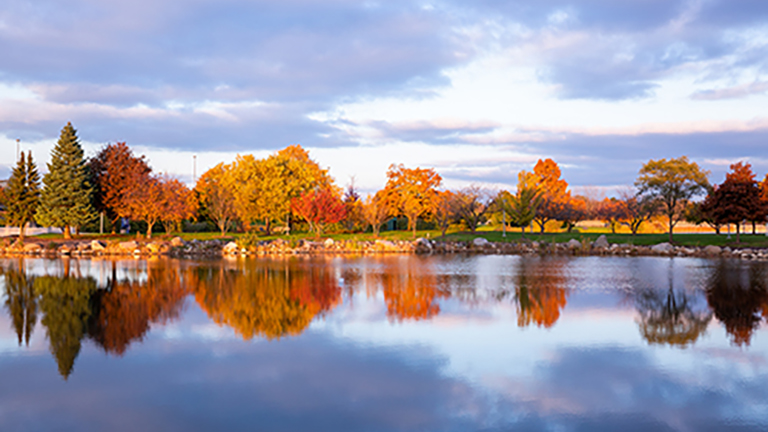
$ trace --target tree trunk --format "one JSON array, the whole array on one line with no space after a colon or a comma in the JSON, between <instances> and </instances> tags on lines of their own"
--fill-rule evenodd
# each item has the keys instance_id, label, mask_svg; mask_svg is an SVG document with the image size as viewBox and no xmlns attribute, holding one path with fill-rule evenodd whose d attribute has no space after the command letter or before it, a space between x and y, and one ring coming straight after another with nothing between
<instances>
[{"instance_id":1,"label":"tree trunk","mask_svg":"<svg viewBox=\"0 0 768 432\"><path fill-rule=\"evenodd\" d=\"M673 228L674 224L673 223L673 219L674 215L672 214L670 214L668 215L669 219L669 243L673 243Z\"/></svg>"},{"instance_id":2,"label":"tree trunk","mask_svg":"<svg viewBox=\"0 0 768 432\"><path fill-rule=\"evenodd\" d=\"M736 223L737 239L737 243L740 243L740 227L741 223Z\"/></svg>"},{"instance_id":3,"label":"tree trunk","mask_svg":"<svg viewBox=\"0 0 768 432\"><path fill-rule=\"evenodd\" d=\"M19 235L19 241L23 243L25 236L25 224L21 224L20 226Z\"/></svg>"},{"instance_id":4,"label":"tree trunk","mask_svg":"<svg viewBox=\"0 0 768 432\"><path fill-rule=\"evenodd\" d=\"M147 225L148 224L146 237L147 239L151 239L152 235L152 229L154 222L152 221L147 221Z\"/></svg>"},{"instance_id":5,"label":"tree trunk","mask_svg":"<svg viewBox=\"0 0 768 432\"><path fill-rule=\"evenodd\" d=\"M756 235L756 222L754 221L750 222L752 223L752 235Z\"/></svg>"},{"instance_id":6,"label":"tree trunk","mask_svg":"<svg viewBox=\"0 0 768 432\"><path fill-rule=\"evenodd\" d=\"M69 228L69 226L65 226L64 228L63 226L63 230L64 238L67 239L71 239L71 234Z\"/></svg>"}]
</instances>

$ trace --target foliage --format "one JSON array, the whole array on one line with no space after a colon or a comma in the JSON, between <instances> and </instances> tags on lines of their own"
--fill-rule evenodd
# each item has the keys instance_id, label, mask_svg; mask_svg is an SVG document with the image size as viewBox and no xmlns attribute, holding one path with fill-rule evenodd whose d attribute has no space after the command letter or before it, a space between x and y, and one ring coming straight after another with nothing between
<instances>
[{"instance_id":1,"label":"foliage","mask_svg":"<svg viewBox=\"0 0 768 432\"><path fill-rule=\"evenodd\" d=\"M732 172L726 175L726 180L721 184L715 187L705 200L701 207L701 212L718 224L735 223L737 230L737 242L740 241L740 222L761 215L763 220L766 212L766 205L760 195L760 189L752 173L750 164L745 165L740 162L731 166Z\"/></svg>"},{"instance_id":2,"label":"foliage","mask_svg":"<svg viewBox=\"0 0 768 432\"><path fill-rule=\"evenodd\" d=\"M535 166L533 171L536 177L530 177L536 182L535 185L540 195L540 202L536 209L536 213L533 220L538 224L542 233L544 232L546 223L551 220L562 220L563 217L571 200L570 192L567 190L568 184L566 181L560 178L561 172L558 165L551 159L540 160L540 159Z\"/></svg>"},{"instance_id":3,"label":"foliage","mask_svg":"<svg viewBox=\"0 0 768 432\"><path fill-rule=\"evenodd\" d=\"M529 225L536 218L537 212L543 200L539 186L540 182L536 174L521 171L518 175L518 181L516 194L512 195L507 192L502 192L502 202L503 208L509 215L513 224L522 228L522 234L525 238L525 227Z\"/></svg>"},{"instance_id":4,"label":"foliage","mask_svg":"<svg viewBox=\"0 0 768 432\"><path fill-rule=\"evenodd\" d=\"M62 129L60 137L51 154L51 162L47 164L49 172L43 177L44 187L41 194L40 203L35 219L40 224L44 226L53 226L62 228L65 238L71 238L70 227L80 227L95 217L91 202L92 188L88 180L88 172L85 162L83 150L78 140L74 127L69 123Z\"/></svg>"},{"instance_id":5,"label":"foliage","mask_svg":"<svg viewBox=\"0 0 768 432\"><path fill-rule=\"evenodd\" d=\"M6 225L19 226L19 239L23 241L25 230L25 225L29 222L33 221L36 213L40 197L40 179L36 165L33 160L31 150L27 156L22 152L16 166L13 170L8 182L7 187L4 191L4 198L6 206Z\"/></svg>"},{"instance_id":6,"label":"foliage","mask_svg":"<svg viewBox=\"0 0 768 432\"><path fill-rule=\"evenodd\" d=\"M154 224L163 219L166 214L166 202L165 204L166 193L162 178L153 176L149 176L142 179L131 191L129 202L128 213L131 218L143 221L147 223L146 238L151 238Z\"/></svg>"},{"instance_id":7,"label":"foliage","mask_svg":"<svg viewBox=\"0 0 768 432\"><path fill-rule=\"evenodd\" d=\"M686 156L669 160L663 159L651 160L642 166L635 184L638 189L638 195L648 198L657 199L661 203L662 209L668 220L668 229L669 241L672 242L674 226L684 217L685 204L693 197L707 190L708 184L707 177L709 173L700 169L696 162L690 162Z\"/></svg>"},{"instance_id":8,"label":"foliage","mask_svg":"<svg viewBox=\"0 0 768 432\"><path fill-rule=\"evenodd\" d=\"M387 171L388 180L385 188L385 192L392 211L404 215L408 220L408 229L412 231L414 238L416 234L416 222L418 218L430 212L434 205L434 200L437 193L436 188L440 186L443 178L433 169L424 169L420 168L408 169L401 165L392 164Z\"/></svg>"},{"instance_id":9,"label":"foliage","mask_svg":"<svg viewBox=\"0 0 768 432\"><path fill-rule=\"evenodd\" d=\"M380 227L386 220L389 216L390 212L389 207L386 202L385 194L382 190L373 195L368 195L362 204L362 214L364 219L371 227L374 237L378 237Z\"/></svg>"},{"instance_id":10,"label":"foliage","mask_svg":"<svg viewBox=\"0 0 768 432\"><path fill-rule=\"evenodd\" d=\"M325 225L341 221L346 215L346 206L337 195L327 188L302 193L299 197L293 198L291 202L291 211L309 223L311 231L315 232L317 238L322 234Z\"/></svg>"},{"instance_id":11,"label":"foliage","mask_svg":"<svg viewBox=\"0 0 768 432\"><path fill-rule=\"evenodd\" d=\"M163 197L163 208L164 212L162 218L163 223L168 234L174 231L181 231L181 222L194 216L196 204L193 193L182 182L177 179L166 177L162 177L161 182Z\"/></svg>"},{"instance_id":12,"label":"foliage","mask_svg":"<svg viewBox=\"0 0 768 432\"><path fill-rule=\"evenodd\" d=\"M433 217L437 225L441 232L441 236L444 237L449 226L456 218L458 203L457 195L449 190L444 191L437 191L434 202L433 213Z\"/></svg>"},{"instance_id":13,"label":"foliage","mask_svg":"<svg viewBox=\"0 0 768 432\"><path fill-rule=\"evenodd\" d=\"M353 178L353 180L346 189L344 195L343 200L346 211L346 215L343 222L345 230L349 232L356 231L361 231L365 228L366 222L363 213L363 203L355 187Z\"/></svg>"},{"instance_id":14,"label":"foliage","mask_svg":"<svg viewBox=\"0 0 768 432\"><path fill-rule=\"evenodd\" d=\"M224 236L230 224L237 216L237 212L234 194L231 184L230 167L220 162L219 164L208 170L199 178L194 190L197 197L198 207L203 215L211 220L218 226L222 236Z\"/></svg>"},{"instance_id":15,"label":"foliage","mask_svg":"<svg viewBox=\"0 0 768 432\"><path fill-rule=\"evenodd\" d=\"M139 157L135 156L129 146L124 142L119 142L115 144L110 144L102 148L96 156L89 161L89 169L94 188L94 205L97 211L104 212L110 220L112 228L119 226L118 219L130 217L131 211L131 199L137 186L142 184L151 173L151 169L143 155Z\"/></svg>"},{"instance_id":16,"label":"foliage","mask_svg":"<svg viewBox=\"0 0 768 432\"><path fill-rule=\"evenodd\" d=\"M646 196L639 196L628 190L621 193L622 210L623 214L619 222L629 228L634 238L640 229L643 223L649 220L658 213L659 201L653 198Z\"/></svg>"}]
</instances>

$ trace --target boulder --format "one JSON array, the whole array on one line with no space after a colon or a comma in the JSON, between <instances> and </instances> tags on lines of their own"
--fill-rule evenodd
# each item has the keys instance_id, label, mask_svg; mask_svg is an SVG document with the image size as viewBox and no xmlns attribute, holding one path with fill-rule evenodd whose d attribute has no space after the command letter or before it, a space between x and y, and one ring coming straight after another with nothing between
<instances>
[{"instance_id":1,"label":"boulder","mask_svg":"<svg viewBox=\"0 0 768 432\"><path fill-rule=\"evenodd\" d=\"M160 253L160 252L163 247L163 243L161 242L153 242L146 245L146 247L147 251L151 254L156 254Z\"/></svg>"},{"instance_id":2,"label":"boulder","mask_svg":"<svg viewBox=\"0 0 768 432\"><path fill-rule=\"evenodd\" d=\"M673 252L674 248L670 243L666 242L652 246L651 251L655 253L668 253Z\"/></svg>"},{"instance_id":3,"label":"boulder","mask_svg":"<svg viewBox=\"0 0 768 432\"><path fill-rule=\"evenodd\" d=\"M41 252L43 248L40 244L36 243L28 243L23 246L23 251L26 253L39 253Z\"/></svg>"},{"instance_id":4,"label":"boulder","mask_svg":"<svg viewBox=\"0 0 768 432\"><path fill-rule=\"evenodd\" d=\"M414 246L428 249L432 250L433 246L431 241L425 238L418 238L413 242Z\"/></svg>"},{"instance_id":5,"label":"boulder","mask_svg":"<svg viewBox=\"0 0 768 432\"><path fill-rule=\"evenodd\" d=\"M238 245L234 242L230 241L222 248L222 252L225 254L236 254L239 250L239 249Z\"/></svg>"},{"instance_id":6,"label":"boulder","mask_svg":"<svg viewBox=\"0 0 768 432\"><path fill-rule=\"evenodd\" d=\"M490 243L487 239L480 237L473 239L472 244L476 247L484 247L489 245Z\"/></svg>"},{"instance_id":7,"label":"boulder","mask_svg":"<svg viewBox=\"0 0 768 432\"><path fill-rule=\"evenodd\" d=\"M397 249L397 245L391 241L379 239L375 241L377 248L385 250L393 250Z\"/></svg>"},{"instance_id":8,"label":"boulder","mask_svg":"<svg viewBox=\"0 0 768 432\"><path fill-rule=\"evenodd\" d=\"M334 244L335 243L333 239L329 238L323 242L323 243L326 248L329 248L333 246Z\"/></svg>"},{"instance_id":9,"label":"boulder","mask_svg":"<svg viewBox=\"0 0 768 432\"><path fill-rule=\"evenodd\" d=\"M721 254L722 253L722 249L718 246L713 245L709 245L705 247L704 246L703 253L709 256L717 256Z\"/></svg>"},{"instance_id":10,"label":"boulder","mask_svg":"<svg viewBox=\"0 0 768 432\"><path fill-rule=\"evenodd\" d=\"M95 253L99 252L103 252L106 248L105 244L98 240L92 240L90 244L90 249Z\"/></svg>"},{"instance_id":11,"label":"boulder","mask_svg":"<svg viewBox=\"0 0 768 432\"><path fill-rule=\"evenodd\" d=\"M575 239L570 239L566 244L567 248L573 250L580 249L582 246L581 242Z\"/></svg>"},{"instance_id":12,"label":"boulder","mask_svg":"<svg viewBox=\"0 0 768 432\"><path fill-rule=\"evenodd\" d=\"M184 241L179 237L177 236L172 239L170 243L172 247L180 247L184 245Z\"/></svg>"},{"instance_id":13,"label":"boulder","mask_svg":"<svg viewBox=\"0 0 768 432\"><path fill-rule=\"evenodd\" d=\"M598 248L604 249L609 247L609 243L605 235L600 235L594 243L593 242L593 247Z\"/></svg>"},{"instance_id":14,"label":"boulder","mask_svg":"<svg viewBox=\"0 0 768 432\"><path fill-rule=\"evenodd\" d=\"M68 245L64 244L57 250L57 253L60 255L70 255L71 251L71 249Z\"/></svg>"}]
</instances>

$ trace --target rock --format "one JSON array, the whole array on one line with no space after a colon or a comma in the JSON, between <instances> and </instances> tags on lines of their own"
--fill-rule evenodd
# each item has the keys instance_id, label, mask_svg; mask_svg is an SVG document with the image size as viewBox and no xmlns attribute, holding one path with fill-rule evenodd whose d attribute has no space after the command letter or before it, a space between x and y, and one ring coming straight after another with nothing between
<instances>
[{"instance_id":1,"label":"rock","mask_svg":"<svg viewBox=\"0 0 768 432\"><path fill-rule=\"evenodd\" d=\"M177 236L172 239L170 243L172 247L180 247L184 245L184 241L179 237Z\"/></svg>"},{"instance_id":2,"label":"rock","mask_svg":"<svg viewBox=\"0 0 768 432\"><path fill-rule=\"evenodd\" d=\"M418 238L413 242L414 246L428 249L432 250L433 246L431 241L425 238Z\"/></svg>"},{"instance_id":3,"label":"rock","mask_svg":"<svg viewBox=\"0 0 768 432\"><path fill-rule=\"evenodd\" d=\"M703 250L703 253L709 256L717 256L721 254L723 250L719 247L714 245L708 245L710 246L706 246Z\"/></svg>"},{"instance_id":4,"label":"rock","mask_svg":"<svg viewBox=\"0 0 768 432\"><path fill-rule=\"evenodd\" d=\"M580 249L582 246L581 242L575 239L570 239L566 244L567 248L573 250Z\"/></svg>"},{"instance_id":5,"label":"rock","mask_svg":"<svg viewBox=\"0 0 768 432\"><path fill-rule=\"evenodd\" d=\"M480 237L473 239L472 243L473 243L474 246L479 247L484 247L489 245L490 243L487 239Z\"/></svg>"},{"instance_id":6,"label":"rock","mask_svg":"<svg viewBox=\"0 0 768 432\"><path fill-rule=\"evenodd\" d=\"M335 243L333 239L329 238L323 242L323 243L326 248L329 248L333 246L334 244Z\"/></svg>"},{"instance_id":7,"label":"rock","mask_svg":"<svg viewBox=\"0 0 768 432\"><path fill-rule=\"evenodd\" d=\"M162 242L153 242L146 245L146 247L147 251L151 254L158 254L161 250L163 246Z\"/></svg>"},{"instance_id":8,"label":"rock","mask_svg":"<svg viewBox=\"0 0 768 432\"><path fill-rule=\"evenodd\" d=\"M97 240L92 240L90 244L90 248L94 253L99 252L103 252L106 248L106 246L101 241Z\"/></svg>"},{"instance_id":9,"label":"rock","mask_svg":"<svg viewBox=\"0 0 768 432\"><path fill-rule=\"evenodd\" d=\"M727 247L727 246L722 249L722 252L727 253L731 253L732 251L731 247Z\"/></svg>"},{"instance_id":10,"label":"rock","mask_svg":"<svg viewBox=\"0 0 768 432\"><path fill-rule=\"evenodd\" d=\"M36 243L29 243L24 245L23 250L26 253L39 253L41 252L43 248L40 244Z\"/></svg>"},{"instance_id":11,"label":"rock","mask_svg":"<svg viewBox=\"0 0 768 432\"><path fill-rule=\"evenodd\" d=\"M222 248L222 252L225 254L235 254L237 253L239 249L238 245L234 242L230 241Z\"/></svg>"},{"instance_id":12,"label":"rock","mask_svg":"<svg viewBox=\"0 0 768 432\"><path fill-rule=\"evenodd\" d=\"M120 251L133 253L133 251L137 249L138 245L136 241L132 241L121 242L117 244L117 247Z\"/></svg>"},{"instance_id":13,"label":"rock","mask_svg":"<svg viewBox=\"0 0 768 432\"><path fill-rule=\"evenodd\" d=\"M608 248L609 244L605 235L600 235L597 240L593 243L593 247L598 248Z\"/></svg>"},{"instance_id":14,"label":"rock","mask_svg":"<svg viewBox=\"0 0 768 432\"><path fill-rule=\"evenodd\" d=\"M650 250L656 253L668 253L672 252L675 248L669 243L665 242L652 246Z\"/></svg>"},{"instance_id":15,"label":"rock","mask_svg":"<svg viewBox=\"0 0 768 432\"><path fill-rule=\"evenodd\" d=\"M57 252L58 252L59 255L70 255L71 252L71 248L65 244L60 247Z\"/></svg>"}]
</instances>

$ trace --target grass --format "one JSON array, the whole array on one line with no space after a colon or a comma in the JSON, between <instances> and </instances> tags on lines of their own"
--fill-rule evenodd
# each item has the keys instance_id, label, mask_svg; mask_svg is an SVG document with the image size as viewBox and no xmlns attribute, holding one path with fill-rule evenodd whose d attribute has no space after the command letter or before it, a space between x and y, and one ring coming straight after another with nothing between
<instances>
[{"instance_id":1,"label":"grass","mask_svg":"<svg viewBox=\"0 0 768 432\"><path fill-rule=\"evenodd\" d=\"M668 241L667 233L630 235L622 233L614 234L600 230L584 230L580 232L566 233L526 233L525 240L530 241L563 243L572 239L593 241L604 234L610 243L624 243L638 245L653 245ZM739 247L768 247L768 238L763 234L742 234L740 243L736 243L736 236L732 234L730 240L726 234L676 233L674 237L674 244L685 246L705 246L709 245ZM416 232L416 237L423 237L437 240L470 242L475 238L481 237L493 242L518 242L524 239L520 232L507 232L505 237L501 231L479 230L474 234L470 232L450 232L443 239L439 230L422 230ZM163 232L153 234L153 239L168 240L176 236L188 241L196 239L201 241L215 239L234 240L246 234L228 233L222 237L218 232L184 233L167 234ZM377 239L370 233L331 233L321 237L322 239L331 238L335 240L360 241L369 241ZM103 235L84 233L77 238L83 240L97 239L118 241L137 240L136 233L119 235L107 234ZM268 240L281 239L291 242L302 240L318 240L313 233L294 233L289 235L258 236L258 240ZM392 241L399 240L410 240L414 238L410 231L386 231L380 233L379 239ZM54 241L64 238L59 234L46 234L40 236L27 238ZM142 232L140 239L145 238Z\"/></svg>"}]
</instances>

